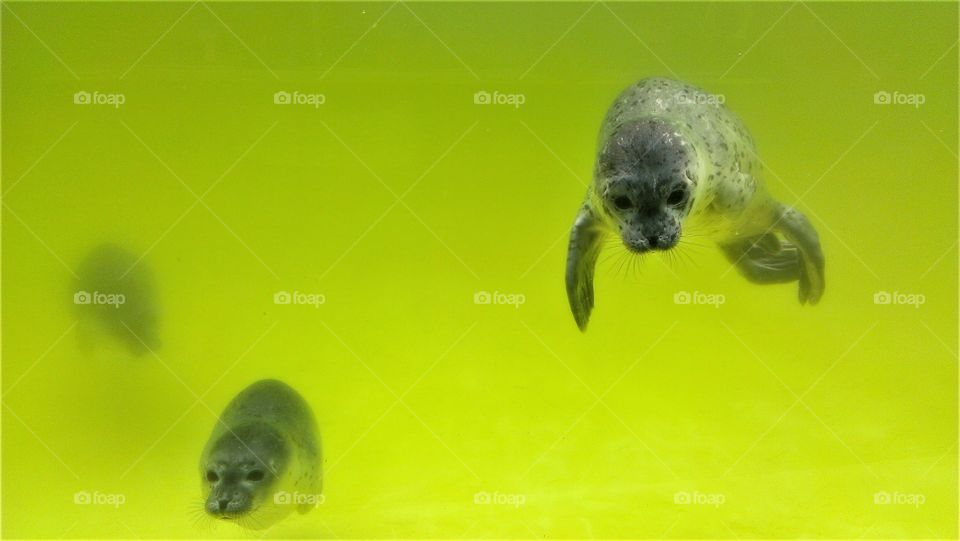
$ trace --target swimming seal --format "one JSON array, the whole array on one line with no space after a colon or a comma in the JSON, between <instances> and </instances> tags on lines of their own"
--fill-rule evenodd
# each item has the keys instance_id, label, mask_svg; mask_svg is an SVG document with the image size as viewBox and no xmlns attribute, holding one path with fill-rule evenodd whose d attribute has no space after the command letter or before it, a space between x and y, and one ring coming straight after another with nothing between
<instances>
[{"instance_id":1,"label":"swimming seal","mask_svg":"<svg viewBox=\"0 0 960 541\"><path fill-rule=\"evenodd\" d=\"M628 87L609 108L600 132L594 178L571 230L566 267L566 288L571 309L580 331L585 330L594 304L593 277L599 251L608 235L616 233L628 251L640 254L655 250L669 250L680 242L684 229L692 229L716 242L729 261L751 282L764 284L799 281L799 302L816 304L824 292L824 260L817 233L802 213L769 197L762 184L762 167L751 137L742 122L723 104L723 99L688 84L664 78L646 78Z\"/></svg>"},{"instance_id":2,"label":"swimming seal","mask_svg":"<svg viewBox=\"0 0 960 541\"><path fill-rule=\"evenodd\" d=\"M78 267L74 290L74 302L82 320L94 322L124 345L132 353L138 356L160 347L159 312L155 283L151 272L144 263L130 251L116 244L106 243L93 248Z\"/></svg>"},{"instance_id":3,"label":"swimming seal","mask_svg":"<svg viewBox=\"0 0 960 541\"><path fill-rule=\"evenodd\" d=\"M315 422L309 406L296 391L284 383L276 380L261 380L244 389L225 408L203 450L200 462L200 473L206 513L217 518L235 520L239 525L251 529L265 529L287 516L295 508L303 514L322 502L321 449Z\"/></svg>"}]
</instances>

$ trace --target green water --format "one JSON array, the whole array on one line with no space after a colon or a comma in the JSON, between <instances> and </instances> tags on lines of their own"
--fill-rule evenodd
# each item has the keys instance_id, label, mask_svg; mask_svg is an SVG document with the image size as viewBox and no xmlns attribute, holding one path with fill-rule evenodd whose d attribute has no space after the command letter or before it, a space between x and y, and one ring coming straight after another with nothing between
<instances>
[{"instance_id":1,"label":"green water","mask_svg":"<svg viewBox=\"0 0 960 541\"><path fill-rule=\"evenodd\" d=\"M947 3L337 4L41 4L13 2L3 6L3 356L2 535L11 538L143 538L250 537L232 524L194 521L201 496L197 462L216 415L249 382L272 376L294 385L312 405L324 438L325 502L307 515L291 516L263 534L270 538L508 537L513 538L957 538L957 5ZM806 212L820 233L827 262L827 292L818 307L799 306L795 284L751 286L710 245L688 246L677 261L655 256L630 269L608 248L597 274L597 305L587 334L577 332L562 288L566 236L590 178L600 120L620 89L650 75L677 77L721 95L751 130L767 168L766 183L773 196ZM74 273L89 252L105 242L123 246L155 280L161 346L137 357L111 334L77 319ZM275 305L277 291L322 295L323 305ZM877 91L924 96L922 105L874 103ZM323 105L273 103L280 91L323 96ZM675 304L678 291L722 296L723 304ZM122 105L73 103L80 91L122 97ZM473 103L478 91L512 95L519 106ZM516 304L475 304L482 291L511 295ZM915 304L876 304L881 291ZM77 492L101 503L76 504Z\"/></svg>"}]
</instances>

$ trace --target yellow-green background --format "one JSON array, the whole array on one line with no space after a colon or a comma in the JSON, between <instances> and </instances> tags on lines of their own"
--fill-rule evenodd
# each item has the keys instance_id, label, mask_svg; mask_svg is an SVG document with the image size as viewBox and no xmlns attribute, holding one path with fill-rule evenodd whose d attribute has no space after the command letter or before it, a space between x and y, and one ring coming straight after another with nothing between
<instances>
[{"instance_id":1,"label":"yellow-green background","mask_svg":"<svg viewBox=\"0 0 960 541\"><path fill-rule=\"evenodd\" d=\"M943 3L359 4L15 4L3 7L3 215L3 536L17 538L244 537L232 524L192 524L198 498L197 459L217 413L236 392L258 378L279 377L299 389L315 409L325 443L326 501L316 512L290 518L265 533L269 537L542 537L553 538L812 537L957 538L957 6ZM587 334L576 332L562 286L566 234L589 180L599 122L614 96L635 78L672 75L721 94L751 129L767 167L771 193L805 211L819 230L827 262L827 293L816 308L797 304L796 285L748 286L710 245L688 247L682 262L650 257L632 273L619 268L615 249L597 273L597 307ZM71 274L92 246L113 241L140 255L158 282L163 348L137 359L102 335L85 351L71 300ZM72 95L79 90L124 93L123 107L73 105ZM476 90L525 94L520 109L473 104ZM277 290L323 293L321 308L273 305ZM320 109L273 104L278 90L325 94ZM121 508L74 505L76 491L124 494ZM475 305L472 296L482 290L524 294L523 306ZM878 90L925 94L923 107L873 104ZM721 307L674 305L678 290L724 294ZM921 307L873 304L878 290L924 294ZM478 491L524 495L523 507L473 504ZM920 507L873 504L878 491L924 495ZM677 492L724 495L723 506L676 505Z\"/></svg>"}]
</instances>

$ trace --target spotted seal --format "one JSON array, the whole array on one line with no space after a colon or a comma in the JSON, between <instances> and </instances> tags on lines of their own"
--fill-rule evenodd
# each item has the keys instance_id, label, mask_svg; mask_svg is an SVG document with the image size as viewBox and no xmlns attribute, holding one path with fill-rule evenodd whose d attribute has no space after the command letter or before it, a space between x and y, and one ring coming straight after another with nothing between
<instances>
[{"instance_id":1,"label":"spotted seal","mask_svg":"<svg viewBox=\"0 0 960 541\"><path fill-rule=\"evenodd\" d=\"M688 84L664 78L646 78L635 83L620 94L607 113L600 132L594 178L571 229L566 267L566 290L577 326L584 331L594 304L593 277L598 255L608 235L617 234L628 251L639 254L674 248L690 229L713 240L744 277L753 283L799 282L799 302L816 304L824 292L824 260L817 233L802 213L773 199L762 186L762 167L752 139L744 125L723 103L723 99Z\"/></svg>"},{"instance_id":2,"label":"spotted seal","mask_svg":"<svg viewBox=\"0 0 960 541\"><path fill-rule=\"evenodd\" d=\"M161 346L159 327L160 317L156 287L152 272L134 253L119 245L111 243L104 243L93 248L82 261L78 267L74 284L73 300L84 328L91 329L98 326L125 346L136 357L157 349Z\"/></svg>"},{"instance_id":3,"label":"spotted seal","mask_svg":"<svg viewBox=\"0 0 960 541\"><path fill-rule=\"evenodd\" d=\"M261 380L244 389L228 404L219 418L201 456L200 473L206 513L216 518L232 520L249 529L266 529L279 521L295 509L304 514L322 501L321 447L313 415L307 403L294 389L277 380Z\"/></svg>"}]
</instances>

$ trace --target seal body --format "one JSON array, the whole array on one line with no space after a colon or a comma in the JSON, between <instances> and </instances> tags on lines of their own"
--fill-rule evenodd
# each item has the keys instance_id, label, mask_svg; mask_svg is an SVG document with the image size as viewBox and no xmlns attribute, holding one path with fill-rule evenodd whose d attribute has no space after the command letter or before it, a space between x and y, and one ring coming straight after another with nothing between
<instances>
[{"instance_id":1,"label":"seal body","mask_svg":"<svg viewBox=\"0 0 960 541\"><path fill-rule=\"evenodd\" d=\"M234 520L243 527L254 529L267 528L282 519L295 509L303 513L318 505L322 500L321 448L315 421L309 406L296 391L284 383L276 380L261 380L244 389L225 408L203 450L200 462L200 472L206 512L213 517Z\"/></svg>"},{"instance_id":2,"label":"seal body","mask_svg":"<svg viewBox=\"0 0 960 541\"><path fill-rule=\"evenodd\" d=\"M723 99L688 84L664 78L651 78L638 81L620 94L607 113L600 131L593 181L571 230L566 276L568 297L577 325L584 330L594 303L593 276L596 260L605 237L617 233L628 251L638 253L675 248L686 231L712 239L745 277L756 283L800 282L800 302L815 304L823 293L823 258L816 232L801 213L774 200L763 187L761 162L746 126L723 104Z\"/></svg>"}]
</instances>

